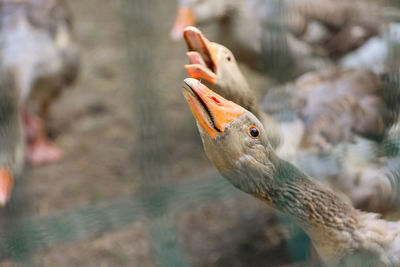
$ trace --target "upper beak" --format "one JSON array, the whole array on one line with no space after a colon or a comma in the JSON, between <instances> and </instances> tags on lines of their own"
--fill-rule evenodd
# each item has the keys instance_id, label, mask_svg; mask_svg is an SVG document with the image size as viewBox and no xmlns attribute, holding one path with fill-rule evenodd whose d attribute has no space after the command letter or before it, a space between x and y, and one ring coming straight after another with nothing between
<instances>
[{"instance_id":1,"label":"upper beak","mask_svg":"<svg viewBox=\"0 0 400 267\"><path fill-rule=\"evenodd\" d=\"M8 201L11 196L12 188L13 190L14 180L13 176L11 173L7 168L0 168L0 206L4 206Z\"/></svg>"},{"instance_id":2,"label":"upper beak","mask_svg":"<svg viewBox=\"0 0 400 267\"><path fill-rule=\"evenodd\" d=\"M208 88L197 80L190 78L184 80L183 94L186 99L195 118L204 130L213 138L219 134L223 133L227 125L239 117L243 114L243 108L236 104L225 99Z\"/></svg>"},{"instance_id":3,"label":"upper beak","mask_svg":"<svg viewBox=\"0 0 400 267\"><path fill-rule=\"evenodd\" d=\"M170 33L171 38L174 40L179 40L182 38L184 30L187 26L191 26L196 24L194 13L190 7L181 7L179 8L178 8L176 17L174 25Z\"/></svg>"},{"instance_id":4,"label":"upper beak","mask_svg":"<svg viewBox=\"0 0 400 267\"><path fill-rule=\"evenodd\" d=\"M183 35L188 47L189 52L187 53L189 60L191 64L185 66L189 76L196 79L204 79L213 84L217 84L217 62L219 50L219 44L209 41L196 27L190 26L185 29Z\"/></svg>"}]
</instances>

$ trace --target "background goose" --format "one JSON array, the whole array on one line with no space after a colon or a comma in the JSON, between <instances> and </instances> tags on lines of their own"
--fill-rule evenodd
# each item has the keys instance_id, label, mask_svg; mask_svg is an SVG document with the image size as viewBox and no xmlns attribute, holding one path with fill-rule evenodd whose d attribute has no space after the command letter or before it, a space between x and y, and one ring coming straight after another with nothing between
<instances>
[{"instance_id":1,"label":"background goose","mask_svg":"<svg viewBox=\"0 0 400 267\"><path fill-rule=\"evenodd\" d=\"M79 52L72 33L72 21L70 12L64 1L60 0L1 0L0 5L1 30L0 34L2 67L6 71L11 73L15 78L20 103L24 108L24 119L25 131L28 138L27 157L29 161L36 164L55 161L61 158L61 150L47 139L45 126L49 111L50 105L66 86L70 85L76 78L79 64ZM37 111L39 118L32 113Z\"/></svg>"},{"instance_id":2,"label":"background goose","mask_svg":"<svg viewBox=\"0 0 400 267\"><path fill-rule=\"evenodd\" d=\"M21 121L21 115L17 92L12 77L4 73L1 73L0 78L0 160L0 206L5 205L11 196L14 183L14 178L20 176L22 172L24 160L24 148L23 131Z\"/></svg>"},{"instance_id":3,"label":"background goose","mask_svg":"<svg viewBox=\"0 0 400 267\"><path fill-rule=\"evenodd\" d=\"M237 188L263 201L291 217L310 237L318 253L327 266L398 266L400 262L400 222L390 222L382 220L375 214L358 211L321 183L305 174L289 163L279 158L273 150L265 134L263 125L253 114L234 103L226 100L210 90L195 79L187 78L184 84L183 93L196 120L206 154L223 176Z\"/></svg>"},{"instance_id":4,"label":"background goose","mask_svg":"<svg viewBox=\"0 0 400 267\"><path fill-rule=\"evenodd\" d=\"M286 80L299 74L325 66L335 64L354 67L363 66L378 72L383 71L383 64L387 51L384 35L387 26L383 17L385 13L381 7L367 0L347 1L315 0L287 0L283 1L271 0L220 0L216 1L208 0L179 0L178 5L178 11L176 21L171 34L175 38L182 36L184 28L191 25L213 23L218 25L218 41L228 46L240 60L255 69L267 71L273 78ZM284 68L285 72L280 71Z\"/></svg>"}]
</instances>

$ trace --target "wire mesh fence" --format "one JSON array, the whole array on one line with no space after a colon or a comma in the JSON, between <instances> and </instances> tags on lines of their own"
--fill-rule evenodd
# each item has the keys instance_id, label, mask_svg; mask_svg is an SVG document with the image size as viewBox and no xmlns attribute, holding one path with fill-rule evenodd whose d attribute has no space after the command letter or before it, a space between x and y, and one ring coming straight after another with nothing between
<instances>
[{"instance_id":1,"label":"wire mesh fence","mask_svg":"<svg viewBox=\"0 0 400 267\"><path fill-rule=\"evenodd\" d=\"M0 210L0 261L13 260L22 265L43 264L34 256L64 244L71 244L94 239L140 220L145 220L151 246L151 253L156 266L192 266L193 258L183 240L181 227L191 228L195 224L183 226L179 219L181 215L194 213L199 207L216 206L228 199L243 199L243 195L220 176L204 157L199 137L189 111L180 95L181 80L186 77L182 67L185 50L182 42L178 45L168 39L168 30L172 24L175 8L175 1L164 2L152 0L121 0L111 4L103 0L100 15L87 13L99 4L95 1L85 3L70 3L78 21L93 20L95 25L78 23L83 49L83 85L77 85L81 91L87 86L95 87L102 83L111 88L118 79L124 79L124 83L115 85L122 93L99 90L105 97L93 99L105 104L91 106L80 113L69 111L74 116L70 128L77 132L68 129L68 115L62 116L66 111L61 108L54 116L65 120L60 124L52 123L64 129L66 133L58 133L67 145L88 134L88 141L68 148L80 149L77 153L67 156L66 162L88 169L100 169L90 174L88 183L52 184L65 187L63 191L58 191L58 198L79 198L78 194L86 194L81 202L57 206L50 212L41 213L41 205L53 189L50 185L44 189L40 174L47 172L55 179L70 179L70 174L64 173L63 168L70 165L42 168L43 172L35 172L35 167L28 166L21 178L16 179L15 191L10 203ZM341 171L348 158L353 155L374 155L383 162L379 167L385 171L393 189L394 199L389 200L398 204L400 161L399 147L400 139L397 123L399 103L399 40L395 22L386 34L389 54L386 64L388 70L384 80L391 115L388 124L394 124L387 137L378 144L367 144L360 153L357 149L360 142L349 147L358 153L350 153L344 149L335 154L303 154L295 163L305 171L316 177L330 179ZM286 32L291 18L281 1L269 1L273 7L267 23L273 24L263 34L262 42L266 44L261 54L266 71L273 72L278 81L287 79L280 75L294 60L287 54L288 46ZM290 239L284 247L291 259L283 259L281 263L298 262L310 257L307 236L297 233L298 229L286 222L287 218L280 218L295 238ZM92 165L74 159L75 155L85 154L87 143L96 148L105 146L96 157L105 158ZM73 101L89 104L96 92L94 87L89 93L76 92L66 93L65 100L60 105L72 105L67 98L75 94ZM87 57L101 46L97 41L112 38L112 34L96 39L105 27L111 27L107 31L118 31L109 48ZM120 147L128 152L125 160L116 155L114 161L107 163L107 157L114 157L111 147L120 140L121 135L130 135ZM239 246L244 239L255 238L242 229L240 219L234 231L243 231L235 250L251 256L258 251ZM237 213L246 220L259 216L256 201L246 199L254 209L239 208ZM88 188L80 191L74 187L96 187L96 183L118 193L96 197L96 191ZM120 121L124 120L126 131L121 134L111 131ZM222 248L211 266L222 266L218 259L224 253L238 259ZM261 242L272 242L271 234L264 229L259 235L267 235ZM84 119L78 118L93 109L100 114ZM106 52L120 59L109 67L110 58L102 54ZM110 148L102 144L110 135L112 140ZM223 222L225 209L222 205L218 219ZM90 137L104 131L104 140ZM251 77L259 75L245 68L245 74ZM85 60L103 62L85 66ZM266 251L253 256L257 259L265 257ZM111 13L103 23L101 17L103 13ZM106 183L95 175L103 172ZM277 101L279 111L286 112L287 106L281 107ZM236 266L245 266L247 260L241 260ZM210 262L200 261L199 266L205 266ZM111 168L113 176L102 169ZM118 118L108 120L107 113ZM82 127L89 130L80 132L75 129ZM73 135L72 142L67 138L62 135ZM206 215L202 224L209 225ZM265 91L269 86L263 85L260 91ZM218 229L218 222L209 226ZM72 174L79 174L82 170L78 169ZM107 24L115 21L117 26ZM252 87L258 83L250 81ZM266 78L259 78L262 83Z\"/></svg>"}]
</instances>

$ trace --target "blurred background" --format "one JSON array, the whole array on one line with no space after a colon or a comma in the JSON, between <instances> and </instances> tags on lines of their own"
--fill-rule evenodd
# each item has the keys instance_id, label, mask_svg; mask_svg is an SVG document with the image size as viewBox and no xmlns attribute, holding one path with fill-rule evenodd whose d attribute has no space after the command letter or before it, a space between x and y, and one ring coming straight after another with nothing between
<instances>
[{"instance_id":1,"label":"blurred background","mask_svg":"<svg viewBox=\"0 0 400 267\"><path fill-rule=\"evenodd\" d=\"M262 203L233 188L228 182L221 178L213 166L206 158L193 117L181 93L182 80L188 76L182 66L187 63L185 42L171 40L170 31L175 20L177 1L135 0L72 0L67 2L72 12L76 39L81 51L81 67L78 80L51 105L48 127L49 136L65 153L63 159L55 163L36 166L26 165L23 175L17 180L11 201L0 212L0 266L26 265L49 266L281 266L288 264L308 262L311 254L306 237L284 218ZM276 81L241 64L241 69L258 96L262 97ZM210 40L217 39L216 25L211 24L200 27ZM380 5L393 3L380 1Z\"/></svg>"}]
</instances>

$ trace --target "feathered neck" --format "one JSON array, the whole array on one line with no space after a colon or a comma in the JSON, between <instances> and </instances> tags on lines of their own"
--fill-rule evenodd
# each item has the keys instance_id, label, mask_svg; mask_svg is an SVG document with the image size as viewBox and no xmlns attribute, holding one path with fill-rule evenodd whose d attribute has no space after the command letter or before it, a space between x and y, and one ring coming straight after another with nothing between
<instances>
[{"instance_id":1,"label":"feathered neck","mask_svg":"<svg viewBox=\"0 0 400 267\"><path fill-rule=\"evenodd\" d=\"M247 178L238 180L236 175L227 178L238 188L266 202L271 206L291 217L309 236L320 255L329 266L334 266L344 263L352 262L356 259L363 262L367 261L386 262L390 261L390 255L384 254L391 247L394 240L399 234L400 227L394 229L385 221L378 218L374 213L362 213L356 210L348 203L344 201L323 184L301 172L296 167L272 154L270 167L257 170L242 170L238 173L245 174Z\"/></svg>"}]
</instances>

